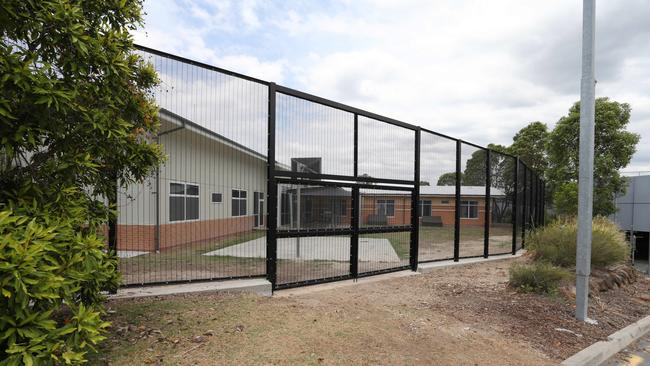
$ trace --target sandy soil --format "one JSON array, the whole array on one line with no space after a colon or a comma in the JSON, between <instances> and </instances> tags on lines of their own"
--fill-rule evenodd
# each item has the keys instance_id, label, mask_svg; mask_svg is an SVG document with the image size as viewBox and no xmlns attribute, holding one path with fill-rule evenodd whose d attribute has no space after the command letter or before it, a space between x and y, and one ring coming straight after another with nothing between
<instances>
[{"instance_id":1,"label":"sandy soil","mask_svg":"<svg viewBox=\"0 0 650 366\"><path fill-rule=\"evenodd\" d=\"M438 270L424 275L394 275L389 279L368 278L354 285L336 284L281 291L272 298L263 298L250 295L197 295L114 301L109 303L113 325L110 337L94 362L115 365L147 364L196 365L235 364L394 365L426 364L449 365L540 365L555 364L588 345L650 313L650 305L641 294L650 292L650 283L643 281L625 288L602 294L592 302L592 316L599 320L599 326L588 326L572 319L572 305L561 299L516 293L507 287L507 271L513 260L507 260Z\"/></svg>"}]
</instances>

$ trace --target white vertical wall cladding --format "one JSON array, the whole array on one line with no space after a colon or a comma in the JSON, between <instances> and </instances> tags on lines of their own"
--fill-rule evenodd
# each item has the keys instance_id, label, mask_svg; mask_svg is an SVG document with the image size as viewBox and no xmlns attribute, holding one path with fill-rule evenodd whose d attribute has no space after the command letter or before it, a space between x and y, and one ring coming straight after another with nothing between
<instances>
[{"instance_id":1,"label":"white vertical wall cladding","mask_svg":"<svg viewBox=\"0 0 650 366\"><path fill-rule=\"evenodd\" d=\"M161 224L169 223L169 182L182 182L198 184L200 188L199 196L199 220L212 219L218 219L231 217L232 210L231 189L242 189L247 191L247 215L253 215L253 192L266 192L266 161L242 151L237 150L209 137L197 134L187 129L164 135L160 142L164 145L169 160L161 167ZM212 192L222 194L222 203L214 205L211 201Z\"/></svg>"},{"instance_id":2,"label":"white vertical wall cladding","mask_svg":"<svg viewBox=\"0 0 650 366\"><path fill-rule=\"evenodd\" d=\"M118 208L118 224L122 225L126 224L137 225L155 225L155 204L156 197L155 176L151 176L142 183L138 184L133 184L124 189L118 190L117 204Z\"/></svg>"},{"instance_id":3,"label":"white vertical wall cladding","mask_svg":"<svg viewBox=\"0 0 650 366\"><path fill-rule=\"evenodd\" d=\"M193 183L199 185L199 220L223 219L232 217L232 189L242 189L247 191L247 216L253 216L253 200L254 192L266 192L266 158L236 149L213 137L185 128L161 136L159 142L163 146L167 159L160 168L160 225L169 223L169 186L171 182ZM120 212L119 223L134 225L155 225L155 177L153 175L142 184L131 185L119 198ZM211 203L211 193L222 193L222 203ZM177 127L172 125L162 131ZM127 198L127 194L134 198Z\"/></svg>"}]
</instances>

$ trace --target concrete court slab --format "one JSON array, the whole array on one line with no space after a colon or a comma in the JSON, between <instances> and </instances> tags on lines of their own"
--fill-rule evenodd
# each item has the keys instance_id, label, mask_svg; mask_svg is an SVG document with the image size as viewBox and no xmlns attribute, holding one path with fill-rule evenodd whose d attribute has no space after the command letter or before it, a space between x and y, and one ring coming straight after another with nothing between
<instances>
[{"instance_id":1,"label":"concrete court slab","mask_svg":"<svg viewBox=\"0 0 650 366\"><path fill-rule=\"evenodd\" d=\"M149 252L145 251L122 250L118 250L117 253L118 258L129 258L136 257L142 255L149 254Z\"/></svg>"},{"instance_id":2,"label":"concrete court slab","mask_svg":"<svg viewBox=\"0 0 650 366\"><path fill-rule=\"evenodd\" d=\"M299 241L295 238L285 238L277 240L277 253L278 259L302 260L323 260L348 261L350 256L350 238L343 236L332 236L328 237L302 237ZM388 239L376 238L359 238L359 260L375 262L399 262L400 259ZM259 258L266 258L266 237L256 239L203 254L209 256L225 256Z\"/></svg>"}]
</instances>

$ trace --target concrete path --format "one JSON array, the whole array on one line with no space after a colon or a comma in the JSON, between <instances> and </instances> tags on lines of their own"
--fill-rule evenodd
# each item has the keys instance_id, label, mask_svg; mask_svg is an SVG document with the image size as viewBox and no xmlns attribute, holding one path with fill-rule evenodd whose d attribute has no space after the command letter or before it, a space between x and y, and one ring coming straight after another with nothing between
<instances>
[{"instance_id":1,"label":"concrete path","mask_svg":"<svg viewBox=\"0 0 650 366\"><path fill-rule=\"evenodd\" d=\"M287 259L348 261L350 256L350 238L343 236L332 236L328 237L310 237L278 239L277 248L278 259ZM388 239L374 238L359 238L359 260L377 262L400 262L399 258ZM266 258L266 237L256 239L203 254L209 256L225 256L259 258Z\"/></svg>"}]
</instances>

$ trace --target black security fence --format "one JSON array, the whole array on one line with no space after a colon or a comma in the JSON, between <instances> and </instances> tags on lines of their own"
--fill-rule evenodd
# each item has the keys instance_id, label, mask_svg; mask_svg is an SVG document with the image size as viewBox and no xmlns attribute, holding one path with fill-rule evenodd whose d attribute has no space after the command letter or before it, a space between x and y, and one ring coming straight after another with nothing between
<instances>
[{"instance_id":1,"label":"black security fence","mask_svg":"<svg viewBox=\"0 0 650 366\"><path fill-rule=\"evenodd\" d=\"M253 277L267 277L276 289L408 269L416 270L419 263L515 253L524 246L525 233L544 222L544 182L518 158L436 132L285 87L140 46L139 52L159 73L161 84L151 95L160 107L160 132L150 139L159 143L167 158L149 179L118 191L118 219L109 226L110 247L117 252L124 285L133 285Z\"/></svg>"}]
</instances>

